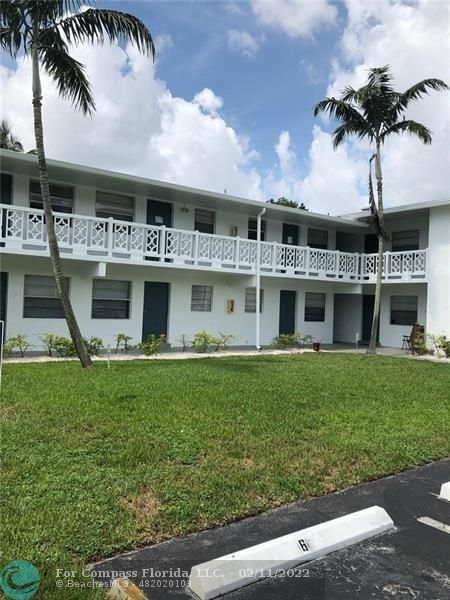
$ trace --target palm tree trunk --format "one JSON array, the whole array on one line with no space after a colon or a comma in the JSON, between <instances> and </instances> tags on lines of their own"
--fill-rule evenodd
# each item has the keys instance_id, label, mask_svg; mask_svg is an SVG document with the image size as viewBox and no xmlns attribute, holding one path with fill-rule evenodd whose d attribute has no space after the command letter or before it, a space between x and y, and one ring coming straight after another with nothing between
<instances>
[{"instance_id":1,"label":"palm tree trunk","mask_svg":"<svg viewBox=\"0 0 450 600\"><path fill-rule=\"evenodd\" d=\"M379 325L381 293L383 266L384 252L384 239L383 235L384 231L383 202L383 190L380 147L380 142L376 143L376 171L377 191L377 206L379 222L378 241L378 264L376 281L374 307L370 341L367 352L375 355L376 351L377 338Z\"/></svg>"},{"instance_id":2,"label":"palm tree trunk","mask_svg":"<svg viewBox=\"0 0 450 600\"><path fill-rule=\"evenodd\" d=\"M35 45L32 50L32 73L34 129L38 161L40 185L41 189L50 257L57 288L62 305L64 314L70 334L75 346L78 357L83 367L87 368L94 366L87 351L71 305L65 279L63 274L59 250L51 207L48 174L44 146L42 112L42 97L37 47Z\"/></svg>"}]
</instances>

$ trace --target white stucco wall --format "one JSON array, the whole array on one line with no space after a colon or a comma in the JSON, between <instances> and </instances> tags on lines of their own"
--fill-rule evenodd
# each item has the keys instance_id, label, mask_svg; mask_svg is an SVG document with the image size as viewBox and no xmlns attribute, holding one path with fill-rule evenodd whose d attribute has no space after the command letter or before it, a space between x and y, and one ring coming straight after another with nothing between
<instances>
[{"instance_id":1,"label":"white stucco wall","mask_svg":"<svg viewBox=\"0 0 450 600\"><path fill-rule=\"evenodd\" d=\"M443 206L430 209L429 230L429 240L427 270L428 288L428 309L426 323L426 329L428 334L438 335L442 333L450 337L450 206Z\"/></svg>"},{"instance_id":2,"label":"white stucco wall","mask_svg":"<svg viewBox=\"0 0 450 600\"><path fill-rule=\"evenodd\" d=\"M184 333L190 340L194 334L204 329L215 334L220 332L235 335L234 344L254 346L255 340L255 313L244 313L245 301L245 288L254 286L254 280L252 276L166 268L155 266L131 266L116 264L106 264L106 278L131 281L131 302L130 319L91 319L92 279L97 276L97 264L65 259L63 265L65 273L70 279L70 297L84 337L100 336L106 345L114 343L114 335L121 332L131 335L135 344L141 340L144 290L144 281L168 282L170 286L168 329L168 341L174 346L181 346L180 338ZM286 279L262 276L260 285L264 291L264 302L261 320L261 340L264 345L269 344L278 333L280 290L292 290L297 292L296 331L313 336L324 343L332 343L333 337L334 292L351 288L356 292L358 286L340 283ZM7 310L7 337L21 333L26 334L36 350L41 347L40 336L46 333L68 334L64 319L47 319L23 318L23 291L25 274L51 275L49 260L42 257L21 257L17 255L3 256L2 269L9 273ZM321 292L326 294L325 322L304 322L305 292ZM212 312L191 312L191 288L193 284L213 286ZM230 298L235 300L235 313L227 314L227 302Z\"/></svg>"},{"instance_id":3,"label":"white stucco wall","mask_svg":"<svg viewBox=\"0 0 450 600\"><path fill-rule=\"evenodd\" d=\"M381 346L394 347L402 347L402 335L410 335L412 327L411 325L406 326L400 325L391 325L390 318L391 296L418 296L418 302L417 322L425 326L427 311L427 288L425 283L411 283L393 284L385 283L382 288L380 311L380 329L379 338Z\"/></svg>"},{"instance_id":4,"label":"white stucco wall","mask_svg":"<svg viewBox=\"0 0 450 600\"><path fill-rule=\"evenodd\" d=\"M355 338L357 332L361 338L362 320L362 295L340 294L336 294L334 301L334 318L333 341L338 342L355 343Z\"/></svg>"}]
</instances>

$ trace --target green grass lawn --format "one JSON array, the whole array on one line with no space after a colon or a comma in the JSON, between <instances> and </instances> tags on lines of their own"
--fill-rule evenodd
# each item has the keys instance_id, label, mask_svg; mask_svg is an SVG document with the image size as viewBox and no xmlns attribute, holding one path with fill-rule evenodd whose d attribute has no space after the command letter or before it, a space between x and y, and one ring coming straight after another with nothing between
<instances>
[{"instance_id":1,"label":"green grass lawn","mask_svg":"<svg viewBox=\"0 0 450 600\"><path fill-rule=\"evenodd\" d=\"M94 370L84 371L76 363L42 364L13 364L5 366L1 405L2 455L0 567L14 558L34 561L44 578L38 598L101 598L100 591L58 590L55 586L55 569L81 569L91 560L233 520L311 495L319 495L446 456L450 453L450 366L395 358L342 354L305 354L294 356L270 356L177 361L115 362L108 371L106 363L97 363Z\"/></svg>"}]
</instances>

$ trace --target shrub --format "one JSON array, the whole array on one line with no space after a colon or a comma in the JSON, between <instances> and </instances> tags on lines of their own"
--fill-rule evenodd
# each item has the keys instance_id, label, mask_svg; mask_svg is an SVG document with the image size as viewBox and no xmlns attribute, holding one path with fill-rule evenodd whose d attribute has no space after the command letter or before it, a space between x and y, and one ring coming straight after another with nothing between
<instances>
[{"instance_id":1,"label":"shrub","mask_svg":"<svg viewBox=\"0 0 450 600\"><path fill-rule=\"evenodd\" d=\"M190 343L188 340L186 335L185 334L181 334L183 335L179 338L179 340L181 343L183 352L186 352L187 348L188 347Z\"/></svg>"},{"instance_id":2,"label":"shrub","mask_svg":"<svg viewBox=\"0 0 450 600\"><path fill-rule=\"evenodd\" d=\"M213 345L215 351L226 350L228 347L231 341L235 339L233 335L226 335L222 333L219 332L219 336L214 338Z\"/></svg>"},{"instance_id":3,"label":"shrub","mask_svg":"<svg viewBox=\"0 0 450 600\"><path fill-rule=\"evenodd\" d=\"M40 338L48 355L48 356L52 357L52 352L57 350L56 349L56 344L59 336L55 334L54 334L49 333L45 334Z\"/></svg>"},{"instance_id":4,"label":"shrub","mask_svg":"<svg viewBox=\"0 0 450 600\"><path fill-rule=\"evenodd\" d=\"M93 336L88 339L84 339L85 344L89 355L94 356L98 356L103 348L104 346L103 341L102 339L98 337Z\"/></svg>"},{"instance_id":5,"label":"shrub","mask_svg":"<svg viewBox=\"0 0 450 600\"><path fill-rule=\"evenodd\" d=\"M417 335L413 342L413 353L414 353L421 356L422 355L430 354L431 353L429 347L428 349L426 335L422 334L418 334L420 335Z\"/></svg>"},{"instance_id":6,"label":"shrub","mask_svg":"<svg viewBox=\"0 0 450 600\"><path fill-rule=\"evenodd\" d=\"M166 335L160 335L150 334L143 342L138 345L143 351L146 356L154 355L159 353L163 344L166 342Z\"/></svg>"},{"instance_id":7,"label":"shrub","mask_svg":"<svg viewBox=\"0 0 450 600\"><path fill-rule=\"evenodd\" d=\"M55 336L54 349L57 353L60 358L72 357L76 356L76 351L75 346L71 338L66 337L62 336Z\"/></svg>"},{"instance_id":8,"label":"shrub","mask_svg":"<svg viewBox=\"0 0 450 600\"><path fill-rule=\"evenodd\" d=\"M450 357L450 340L444 334L437 336L431 336L431 339L434 346L436 354L448 358Z\"/></svg>"},{"instance_id":9,"label":"shrub","mask_svg":"<svg viewBox=\"0 0 450 600\"><path fill-rule=\"evenodd\" d=\"M192 346L194 351L200 353L205 353L209 349L215 345L216 338L204 330L196 334L195 334L192 342Z\"/></svg>"},{"instance_id":10,"label":"shrub","mask_svg":"<svg viewBox=\"0 0 450 600\"><path fill-rule=\"evenodd\" d=\"M278 349L285 349L294 347L298 346L299 342L299 334L294 333L292 334L280 334L279 336L275 337L272 343L272 347Z\"/></svg>"},{"instance_id":11,"label":"shrub","mask_svg":"<svg viewBox=\"0 0 450 600\"><path fill-rule=\"evenodd\" d=\"M116 344L115 353L116 354L117 354L119 349L122 348L126 355L128 352L132 347L130 343L129 343L132 339L132 337L124 333L119 333L115 335Z\"/></svg>"},{"instance_id":12,"label":"shrub","mask_svg":"<svg viewBox=\"0 0 450 600\"><path fill-rule=\"evenodd\" d=\"M5 341L3 348L4 356L9 356L15 349L19 350L21 357L25 357L25 352L29 349L31 345L28 341L25 335L19 334L13 337L12 337Z\"/></svg>"}]
</instances>

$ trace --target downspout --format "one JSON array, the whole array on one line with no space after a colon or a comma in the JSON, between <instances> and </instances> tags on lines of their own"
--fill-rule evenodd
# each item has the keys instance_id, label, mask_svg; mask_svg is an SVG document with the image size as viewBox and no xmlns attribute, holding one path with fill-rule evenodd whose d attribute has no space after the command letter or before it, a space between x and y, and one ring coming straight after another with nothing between
<instances>
[{"instance_id":1,"label":"downspout","mask_svg":"<svg viewBox=\"0 0 450 600\"><path fill-rule=\"evenodd\" d=\"M266 213L266 208L263 208L257 215L257 236L256 259L256 349L259 350L261 349L260 338L260 307L261 302L260 293L261 286L260 285L260 271L261 243L261 220L262 216Z\"/></svg>"}]
</instances>

